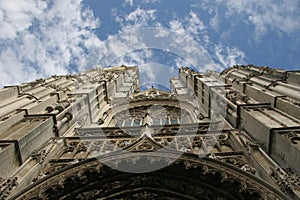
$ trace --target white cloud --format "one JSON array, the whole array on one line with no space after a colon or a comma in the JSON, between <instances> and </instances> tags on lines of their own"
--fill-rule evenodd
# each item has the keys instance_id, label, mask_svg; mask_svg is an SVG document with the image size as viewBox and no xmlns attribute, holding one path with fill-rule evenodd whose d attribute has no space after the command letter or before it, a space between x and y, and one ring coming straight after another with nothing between
<instances>
[{"instance_id":1,"label":"white cloud","mask_svg":"<svg viewBox=\"0 0 300 200\"><path fill-rule=\"evenodd\" d=\"M142 25L146 25L148 20L154 20L156 18L154 14L157 11L153 9L145 10L138 8L136 10L132 12L127 16L126 17L126 21L137 23Z\"/></svg>"},{"instance_id":2,"label":"white cloud","mask_svg":"<svg viewBox=\"0 0 300 200\"><path fill-rule=\"evenodd\" d=\"M112 9L112 15L114 16L114 20L118 23L119 23L121 31L131 30L131 29L148 26L150 24L154 22L155 19L156 21L156 14L155 16L156 10L154 9L142 9L139 7L137 7L136 10L133 11L127 15L120 15L116 9Z\"/></svg>"},{"instance_id":3,"label":"white cloud","mask_svg":"<svg viewBox=\"0 0 300 200\"><path fill-rule=\"evenodd\" d=\"M196 12L190 11L185 17L172 19L168 24L169 30L157 21L156 10L150 9L143 9L138 7L133 11L126 14L119 13L117 8L112 8L112 14L115 20L119 25L119 34L108 36L107 40L103 41L98 50L93 54L98 55L99 61L90 61L95 65L103 66L128 65L135 65L140 66L141 80L147 82L157 83L167 85L170 77L176 75L178 67L186 66L193 67L200 71L206 71L207 69L220 71L231 64L244 60L244 54L236 48L226 48L220 45L217 54L207 32L207 27ZM172 62L162 63L157 63L157 54L152 53L152 49L161 50L161 58L170 53L176 57Z\"/></svg>"},{"instance_id":4,"label":"white cloud","mask_svg":"<svg viewBox=\"0 0 300 200\"><path fill-rule=\"evenodd\" d=\"M155 69L155 65L158 65L155 63L146 63L141 65L140 64L139 69L141 73L141 77L145 80L141 81L142 84L152 83L156 81L157 79L155 75L155 70L156 72L159 70Z\"/></svg>"},{"instance_id":5,"label":"white cloud","mask_svg":"<svg viewBox=\"0 0 300 200\"><path fill-rule=\"evenodd\" d=\"M220 27L220 23L221 21L218 10L217 11L216 9L215 14L210 20L209 23L212 29L216 31L219 31Z\"/></svg>"},{"instance_id":6,"label":"white cloud","mask_svg":"<svg viewBox=\"0 0 300 200\"><path fill-rule=\"evenodd\" d=\"M300 5L299 0L281 0L277 1L271 0L263 0L265 1L257 0L238 0L240 1L232 0L225 1L220 1L216 4L209 2L215 9L219 6L226 6L227 8L226 17L232 17L235 15L240 15L241 19L245 20L251 23L255 26L255 32L258 40L270 30L273 30L286 33L292 33L300 30L300 11L299 13Z\"/></svg>"},{"instance_id":7,"label":"white cloud","mask_svg":"<svg viewBox=\"0 0 300 200\"><path fill-rule=\"evenodd\" d=\"M91 11L83 8L81 0L49 0L45 1L33 0L23 0L25 1L12 0L8 1L4 0L0 0L0 26L1 30L0 35L0 42L1 46L0 51L0 86L11 84L15 84L26 81L30 81L37 78L46 77L55 74L64 74L83 69L90 52L99 46L100 42L96 35L91 31L99 25L99 21L95 19Z\"/></svg>"},{"instance_id":8,"label":"white cloud","mask_svg":"<svg viewBox=\"0 0 300 200\"><path fill-rule=\"evenodd\" d=\"M157 23L155 27L149 29L145 28L151 26L156 18L156 11L138 8L127 15L122 16L117 14L117 9L113 10L116 21L120 24L121 30L117 36L111 37L105 43L104 48L101 52L102 58L100 62L105 65L109 63L117 57L122 57L125 51L128 55L132 55L131 63L139 63L144 64L147 57L145 54L137 53L137 49L150 48L159 49L178 56L178 58L174 62L176 67L188 66L197 68L200 71L206 71L207 69L220 71L225 68L231 66L232 63L238 64L244 63L245 56L243 52L234 47L228 48L221 45L216 49L207 32L207 27L196 12L190 11L188 15L182 18L176 18L169 21L169 29L164 28L161 24ZM131 59L119 59L119 61L125 62ZM118 62L118 64L124 64L119 62Z\"/></svg>"},{"instance_id":9,"label":"white cloud","mask_svg":"<svg viewBox=\"0 0 300 200\"><path fill-rule=\"evenodd\" d=\"M179 20L173 20L169 22L169 25L171 29L172 30L179 34L187 34L186 31L186 30L183 25Z\"/></svg>"},{"instance_id":10,"label":"white cloud","mask_svg":"<svg viewBox=\"0 0 300 200\"><path fill-rule=\"evenodd\" d=\"M230 47L219 44L218 43L215 47L216 57L217 55L218 61L223 65L221 66L229 67L239 64L244 64L245 54L244 52L235 47Z\"/></svg>"},{"instance_id":11,"label":"white cloud","mask_svg":"<svg viewBox=\"0 0 300 200\"><path fill-rule=\"evenodd\" d=\"M32 76L36 76L36 72L29 67L29 68L24 69L22 65L17 58L16 52L11 49L7 49L1 53L1 57L0 61L1 71L0 78L1 76L1 84L6 83L14 84L15 83L19 80L24 80L24 78Z\"/></svg>"},{"instance_id":12,"label":"white cloud","mask_svg":"<svg viewBox=\"0 0 300 200\"><path fill-rule=\"evenodd\" d=\"M141 80L141 84L146 86L150 87L151 84L156 85L163 86L163 88L169 88L170 82L169 83L170 78L178 75L178 72L172 67L165 65L157 63L146 63L144 64L139 66Z\"/></svg>"},{"instance_id":13,"label":"white cloud","mask_svg":"<svg viewBox=\"0 0 300 200\"><path fill-rule=\"evenodd\" d=\"M189 14L188 23L189 21L189 27L188 27L191 33L195 34L199 34L202 31L206 29L206 26L204 24L195 12L191 11Z\"/></svg>"},{"instance_id":14,"label":"white cloud","mask_svg":"<svg viewBox=\"0 0 300 200\"><path fill-rule=\"evenodd\" d=\"M133 0L126 0L125 3L131 5L129 6L133 6L134 3Z\"/></svg>"},{"instance_id":15,"label":"white cloud","mask_svg":"<svg viewBox=\"0 0 300 200\"><path fill-rule=\"evenodd\" d=\"M40 15L42 11L46 7L46 3L42 1L38 1L36 0L31 2L27 0L27 1L12 0L6 1L8 0L0 0L0 7L2 19L0 25L1 32L0 33L0 38L7 38L12 39L16 37L17 37L17 33L23 31L32 25L32 21L35 15Z\"/></svg>"},{"instance_id":16,"label":"white cloud","mask_svg":"<svg viewBox=\"0 0 300 200\"><path fill-rule=\"evenodd\" d=\"M156 3L160 2L160 0L142 0L143 3Z\"/></svg>"},{"instance_id":17,"label":"white cloud","mask_svg":"<svg viewBox=\"0 0 300 200\"><path fill-rule=\"evenodd\" d=\"M186 34L193 35L204 34L207 28L204 23L199 17L196 12L192 11L190 11L188 15L184 18L178 18L170 21L169 24L170 28L181 34Z\"/></svg>"},{"instance_id":18,"label":"white cloud","mask_svg":"<svg viewBox=\"0 0 300 200\"><path fill-rule=\"evenodd\" d=\"M200 18L195 11L190 11L188 16L184 18L180 18L172 20L169 25L171 29L176 31L178 35L183 34L186 36L189 36L196 40L190 44L190 40L185 41L184 39L185 37L178 38L178 43L182 44L184 50L186 54L183 61L182 58L176 60L176 64L178 67L185 66L191 66L191 64L197 67L199 71L214 70L221 71L228 67L238 64L244 64L246 57L245 53L236 47L230 47L220 43L216 44L215 42L210 40L208 27ZM219 29L219 17L217 12L216 17L216 18L209 22L211 26L213 25L215 29ZM208 12L216 12L212 10Z\"/></svg>"},{"instance_id":19,"label":"white cloud","mask_svg":"<svg viewBox=\"0 0 300 200\"><path fill-rule=\"evenodd\" d=\"M152 3L157 3L161 1L159 0L143 0L141 1L143 4ZM135 5L134 0L125 0L125 4L129 4L130 6L134 6ZM141 2L139 1L141 0L137 1L137 3Z\"/></svg>"}]
</instances>

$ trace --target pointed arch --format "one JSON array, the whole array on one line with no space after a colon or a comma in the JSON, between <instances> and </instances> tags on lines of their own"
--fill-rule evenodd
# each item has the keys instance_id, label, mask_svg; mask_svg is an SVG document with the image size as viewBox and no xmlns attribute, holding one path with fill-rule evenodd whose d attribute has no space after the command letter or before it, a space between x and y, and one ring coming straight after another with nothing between
<instances>
[{"instance_id":1,"label":"pointed arch","mask_svg":"<svg viewBox=\"0 0 300 200\"><path fill-rule=\"evenodd\" d=\"M287 197L281 192L267 183L251 174L224 162L208 158L200 158L192 154L185 154L179 157L176 162L170 162L170 158L178 156L178 152L169 150L152 152L134 149L134 153L115 152L111 154L83 161L66 167L34 183L24 190L12 197L11 199L93 199L97 198L104 199L143 199L148 198L159 199L204 199L208 200L217 198L224 199L287 199ZM128 173L116 170L114 167L109 167L103 164L109 162L116 166L125 164L132 168L153 165L158 163L165 162L167 167L158 170L145 173ZM153 142L148 138L143 138L135 143L141 146L141 142L150 144Z\"/></svg>"}]
</instances>

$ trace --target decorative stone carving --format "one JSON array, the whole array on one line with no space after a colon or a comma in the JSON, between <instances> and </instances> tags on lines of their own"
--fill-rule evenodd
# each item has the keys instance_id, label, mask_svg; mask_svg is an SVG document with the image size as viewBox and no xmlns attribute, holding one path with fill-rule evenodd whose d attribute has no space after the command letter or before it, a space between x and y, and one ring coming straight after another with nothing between
<instances>
[{"instance_id":1,"label":"decorative stone carving","mask_svg":"<svg viewBox=\"0 0 300 200\"><path fill-rule=\"evenodd\" d=\"M297 145L299 145L300 148L300 131L293 130L295 131L289 131L285 133L282 133L283 135L284 136L290 140L292 144Z\"/></svg>"},{"instance_id":2,"label":"decorative stone carving","mask_svg":"<svg viewBox=\"0 0 300 200\"><path fill-rule=\"evenodd\" d=\"M18 184L17 177L12 177L14 178L10 178L6 179L0 178L0 199L5 199L9 196L12 191Z\"/></svg>"},{"instance_id":3,"label":"decorative stone carving","mask_svg":"<svg viewBox=\"0 0 300 200\"><path fill-rule=\"evenodd\" d=\"M300 175L298 174L289 174L283 171L282 169L278 168L271 168L272 172L271 175L278 184L279 185L281 190L286 193L288 194L292 194L295 192L300 192Z\"/></svg>"},{"instance_id":4,"label":"decorative stone carving","mask_svg":"<svg viewBox=\"0 0 300 200\"><path fill-rule=\"evenodd\" d=\"M140 200L153 200L158 199L159 195L158 197L158 194L147 192L149 191L143 191L145 192L138 193L133 195L134 198Z\"/></svg>"},{"instance_id":5,"label":"decorative stone carving","mask_svg":"<svg viewBox=\"0 0 300 200\"><path fill-rule=\"evenodd\" d=\"M279 199L279 193L273 193L269 186L265 186L259 183L258 179L253 179L248 173L246 174L218 162L207 159L198 159L193 157L183 156L183 157L164 168L159 171L143 174L137 174L128 179L126 173L118 172L103 165L99 165L99 161L88 162L75 168L69 168L57 175L49 177L38 185L39 189L36 188L23 194L23 198L35 196L41 198L56 198L67 193L75 196L80 199L85 198L100 198L109 195L133 196L135 193L137 198L142 198L148 195L147 189L140 192L135 192L134 188L153 188L153 190L160 190L163 188L162 192L163 196L173 196L180 199L180 195L184 194L196 198L207 195L207 199L216 199L217 196L227 199L232 195L237 199L244 198L247 196L254 198L262 198L264 192L265 199ZM161 152L159 157L159 155L149 157L144 154L138 153L134 156L124 157L115 155L115 157L105 158L117 163L126 162L129 164L138 165L146 164L143 159L149 160L148 165L157 162L169 162L169 157L173 154ZM201 187L199 184L195 184L194 181L204 181L208 184L213 184L213 187L219 187L218 192L215 191L213 196L210 189ZM219 189L223 187L222 184L234 184L230 187L225 188L233 191L229 193L225 189L223 192ZM187 173L196 175L188 178L183 175ZM181 176L186 177L179 180L176 176ZM125 191L123 194L116 191ZM102 180L107 182L99 184ZM117 180L113 177L119 177Z\"/></svg>"}]
</instances>

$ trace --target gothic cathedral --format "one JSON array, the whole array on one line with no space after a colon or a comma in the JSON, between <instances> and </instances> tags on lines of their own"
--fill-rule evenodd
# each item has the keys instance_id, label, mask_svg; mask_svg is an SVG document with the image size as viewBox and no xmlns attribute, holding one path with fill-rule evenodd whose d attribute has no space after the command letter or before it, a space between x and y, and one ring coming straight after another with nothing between
<instances>
[{"instance_id":1,"label":"gothic cathedral","mask_svg":"<svg viewBox=\"0 0 300 200\"><path fill-rule=\"evenodd\" d=\"M93 69L79 74L63 76L55 76L13 86L7 86L0 89L0 199L83 199L132 199L143 200L158 199L171 200L175 199L200 200L275 200L300 199L300 72L275 69L250 65L239 65L227 69L220 73L212 71L200 73L188 68L179 68L178 77L170 78L170 92L154 87L141 92L138 66L123 66L101 69Z\"/></svg>"}]
</instances>

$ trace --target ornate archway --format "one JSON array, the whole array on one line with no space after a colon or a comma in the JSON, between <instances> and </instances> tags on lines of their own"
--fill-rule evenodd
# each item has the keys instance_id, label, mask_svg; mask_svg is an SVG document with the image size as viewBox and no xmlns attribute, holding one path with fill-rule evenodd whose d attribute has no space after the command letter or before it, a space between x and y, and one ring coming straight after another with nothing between
<instances>
[{"instance_id":1,"label":"ornate archway","mask_svg":"<svg viewBox=\"0 0 300 200\"><path fill-rule=\"evenodd\" d=\"M184 154L175 162L171 163L170 158L178 157L178 152L165 150L167 151L138 151L128 154L123 152L119 152L80 162L66 167L49 175L49 176L36 182L31 186L12 197L12 199L202 199L206 200L215 199L273 199L287 199L287 197L281 192L260 179L238 168L223 162L209 158L200 158L191 154ZM123 164L134 169L136 167L148 167L164 161L167 167L158 170L145 173L128 173L116 170L118 166ZM112 167L101 164L109 162Z\"/></svg>"}]
</instances>

